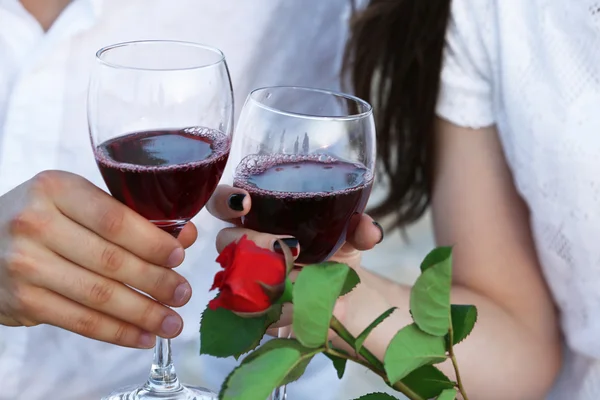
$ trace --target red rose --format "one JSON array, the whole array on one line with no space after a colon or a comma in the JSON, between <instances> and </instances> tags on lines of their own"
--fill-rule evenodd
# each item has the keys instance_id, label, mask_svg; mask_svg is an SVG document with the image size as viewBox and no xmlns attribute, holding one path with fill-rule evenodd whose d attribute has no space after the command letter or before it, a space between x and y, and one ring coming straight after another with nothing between
<instances>
[{"instance_id":1,"label":"red rose","mask_svg":"<svg viewBox=\"0 0 600 400\"><path fill-rule=\"evenodd\" d=\"M234 242L225 247L216 260L223 269L216 274L211 290L220 289L220 295L209 303L209 307L214 310L220 307L241 313L257 313L265 311L272 305L273 300L266 292L264 286L271 287L281 287L282 292L285 285L286 271L285 258L281 255L259 247L244 236L236 243Z\"/></svg>"}]
</instances>

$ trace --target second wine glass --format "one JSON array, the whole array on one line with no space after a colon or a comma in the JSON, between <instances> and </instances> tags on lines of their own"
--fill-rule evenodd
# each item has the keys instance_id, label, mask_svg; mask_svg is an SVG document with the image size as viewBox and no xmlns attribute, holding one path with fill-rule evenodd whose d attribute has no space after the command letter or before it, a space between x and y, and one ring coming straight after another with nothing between
<instances>
[{"instance_id":1,"label":"second wine glass","mask_svg":"<svg viewBox=\"0 0 600 400\"><path fill-rule=\"evenodd\" d=\"M252 91L242 110L236 131L232 157L237 166L234 175L234 186L248 190L252 199L251 211L241 219L244 226L257 231L280 235L291 235L299 241L300 252L296 262L303 264L319 263L328 260L345 242L347 234L353 230L366 206L373 184L375 157L375 130L371 106L366 102L350 95L317 89L297 87L269 87ZM285 400L287 395L285 386L274 391L269 400Z\"/></svg>"},{"instance_id":2,"label":"second wine glass","mask_svg":"<svg viewBox=\"0 0 600 400\"><path fill-rule=\"evenodd\" d=\"M262 232L293 236L299 241L300 253L297 262L304 264L319 263L331 257L340 247L364 210L372 188L375 159L375 130L371 106L366 102L350 95L317 89L297 87L273 87L254 90L244 104L236 132L236 139L232 153L233 162L238 164L234 178L234 186L247 190L252 198L252 210L241 220L245 227Z\"/></svg>"}]
</instances>

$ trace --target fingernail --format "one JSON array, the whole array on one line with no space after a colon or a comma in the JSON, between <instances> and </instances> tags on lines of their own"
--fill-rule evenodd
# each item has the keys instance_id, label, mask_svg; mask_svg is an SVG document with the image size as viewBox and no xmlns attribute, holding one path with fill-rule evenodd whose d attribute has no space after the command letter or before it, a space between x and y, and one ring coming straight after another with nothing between
<instances>
[{"instance_id":1,"label":"fingernail","mask_svg":"<svg viewBox=\"0 0 600 400\"><path fill-rule=\"evenodd\" d=\"M144 348L152 348L155 344L155 340L156 336L150 333L146 332L145 332L140 335L138 345L139 343L139 347Z\"/></svg>"},{"instance_id":2,"label":"fingernail","mask_svg":"<svg viewBox=\"0 0 600 400\"><path fill-rule=\"evenodd\" d=\"M246 196L246 195L241 193L237 193L230 196L228 200L228 204L231 209L235 211L240 212L244 210L243 202Z\"/></svg>"},{"instance_id":3,"label":"fingernail","mask_svg":"<svg viewBox=\"0 0 600 400\"><path fill-rule=\"evenodd\" d=\"M280 241L290 248L293 257L296 257L299 253L299 248L298 250L299 243L297 239L293 238L287 238L283 239L280 239ZM278 241L276 241L273 246L273 250L278 253L283 254L283 251L281 246Z\"/></svg>"},{"instance_id":4,"label":"fingernail","mask_svg":"<svg viewBox=\"0 0 600 400\"><path fill-rule=\"evenodd\" d=\"M177 304L181 304L188 300L191 290L191 286L187 283L183 283L178 286L174 292L173 299Z\"/></svg>"},{"instance_id":5,"label":"fingernail","mask_svg":"<svg viewBox=\"0 0 600 400\"><path fill-rule=\"evenodd\" d=\"M379 230L381 234L381 237L380 240L376 243L379 244L384 240L385 234L383 227L377 222L375 221L373 221L373 223Z\"/></svg>"},{"instance_id":6,"label":"fingernail","mask_svg":"<svg viewBox=\"0 0 600 400\"><path fill-rule=\"evenodd\" d=\"M161 327L162 330L165 335L170 336L177 334L181 330L182 322L180 318L172 315L168 315L163 321Z\"/></svg>"},{"instance_id":7,"label":"fingernail","mask_svg":"<svg viewBox=\"0 0 600 400\"><path fill-rule=\"evenodd\" d=\"M176 267L182 263L185 255L184 250L181 248L177 248L172 252L167 260L167 266L170 267Z\"/></svg>"}]
</instances>

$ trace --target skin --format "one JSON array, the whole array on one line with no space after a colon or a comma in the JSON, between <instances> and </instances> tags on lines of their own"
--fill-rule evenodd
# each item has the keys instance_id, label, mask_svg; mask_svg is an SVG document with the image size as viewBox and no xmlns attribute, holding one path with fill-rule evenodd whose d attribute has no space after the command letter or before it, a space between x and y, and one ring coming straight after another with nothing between
<instances>
[{"instance_id":1,"label":"skin","mask_svg":"<svg viewBox=\"0 0 600 400\"><path fill-rule=\"evenodd\" d=\"M473 130L459 127L438 119L436 137L437 148L436 161L437 170L433 193L432 209L436 239L439 245L454 245L454 269L452 299L454 304L476 304L480 318L472 335L455 349L463 381L470 398L485 400L521 399L526 400L543 399L552 386L561 365L561 340L555 308L541 273L531 235L528 209L516 191L495 127ZM334 259L347 263L359 273L361 280L359 287L339 301L334 312L351 333L358 335L375 317L393 306L399 307L395 313L372 332L365 344L381 360L388 344L398 330L412 322L408 310L410 288L385 279L360 267L360 250L372 248L380 238L380 233L370 222L370 217L364 215L358 229ZM229 195L244 191L222 185L211 199L209 209L214 216L234 223L251 208L251 198L246 196L243 213L232 211L226 206ZM271 246L275 236L235 227L224 230L217 237L217 250L244 234L265 248ZM444 372L454 378L453 368L448 363L440 366ZM279 325L290 324L289 309ZM335 345L341 346L340 338L332 337Z\"/></svg>"},{"instance_id":2,"label":"skin","mask_svg":"<svg viewBox=\"0 0 600 400\"><path fill-rule=\"evenodd\" d=\"M37 20L44 31L48 31L65 8L67 7L71 0L20 0L25 9Z\"/></svg>"},{"instance_id":3,"label":"skin","mask_svg":"<svg viewBox=\"0 0 600 400\"><path fill-rule=\"evenodd\" d=\"M128 347L151 348L154 344L156 335L168 338L176 337L184 327L180 315L164 305L176 307L186 304L191 296L191 288L188 282L174 270L184 259L184 248L190 246L197 237L196 228L190 224L185 227L178 240L158 228L83 178L73 174L57 171L45 171L0 197L0 324L10 326L30 326L48 324L63 328L87 337ZM143 291L148 297L132 289Z\"/></svg>"}]
</instances>

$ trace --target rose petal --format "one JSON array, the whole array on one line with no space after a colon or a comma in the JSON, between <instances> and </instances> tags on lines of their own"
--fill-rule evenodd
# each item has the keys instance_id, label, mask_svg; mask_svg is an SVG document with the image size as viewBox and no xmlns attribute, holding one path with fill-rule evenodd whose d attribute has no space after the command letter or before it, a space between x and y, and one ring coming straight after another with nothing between
<instances>
[{"instance_id":1,"label":"rose petal","mask_svg":"<svg viewBox=\"0 0 600 400\"><path fill-rule=\"evenodd\" d=\"M216 298L211 300L208 305L210 309L214 311L215 310L221 307L222 308L223 308L222 301L220 297L218 297Z\"/></svg>"},{"instance_id":2,"label":"rose petal","mask_svg":"<svg viewBox=\"0 0 600 400\"><path fill-rule=\"evenodd\" d=\"M220 271L215 275L213 284L209 291L211 291L221 287L223 284L225 274L224 271Z\"/></svg>"},{"instance_id":3,"label":"rose petal","mask_svg":"<svg viewBox=\"0 0 600 400\"><path fill-rule=\"evenodd\" d=\"M255 290L258 288L263 289L258 286L242 288L241 290L236 290L229 285L221 292L224 303L226 304L225 307L233 311L244 312L259 312L267 309L272 305L267 295L263 292L260 293Z\"/></svg>"},{"instance_id":4,"label":"rose petal","mask_svg":"<svg viewBox=\"0 0 600 400\"><path fill-rule=\"evenodd\" d=\"M237 244L234 242L232 242L226 246L221 252L216 259L216 262L220 264L222 268L226 269L230 266L234 259L235 247L236 249Z\"/></svg>"},{"instance_id":5,"label":"rose petal","mask_svg":"<svg viewBox=\"0 0 600 400\"><path fill-rule=\"evenodd\" d=\"M217 260L224 269L216 274L213 288L220 288L219 300L213 302L213 307L222 307L235 312L250 313L261 312L268 309L272 302L262 285L277 287L284 283L286 275L286 266L284 257L272 251L259 247L244 235L237 243L231 243L222 251Z\"/></svg>"}]
</instances>

